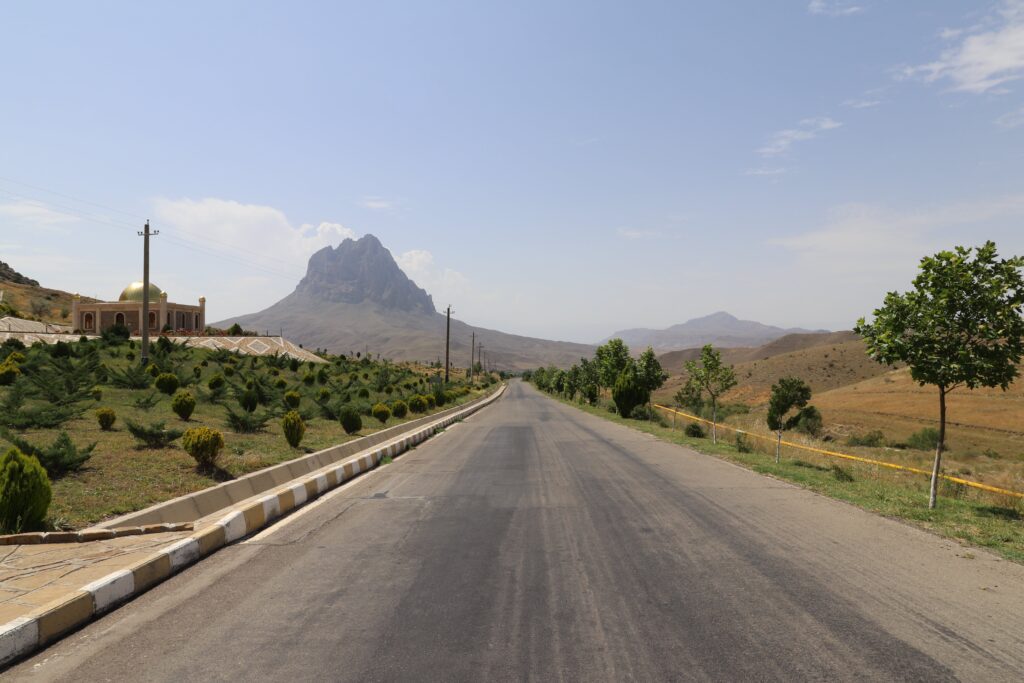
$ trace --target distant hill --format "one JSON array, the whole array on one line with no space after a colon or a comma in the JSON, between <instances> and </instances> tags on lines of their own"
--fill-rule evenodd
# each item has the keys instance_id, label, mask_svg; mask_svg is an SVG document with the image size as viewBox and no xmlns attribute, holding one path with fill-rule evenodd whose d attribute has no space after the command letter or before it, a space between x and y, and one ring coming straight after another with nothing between
<instances>
[{"instance_id":1,"label":"distant hill","mask_svg":"<svg viewBox=\"0 0 1024 683\"><path fill-rule=\"evenodd\" d=\"M619 337L634 350L652 347L659 353L700 347L708 343L721 348L744 347L757 347L789 334L828 332L824 330L811 331L799 328L786 329L747 320L741 320L726 312L718 312L663 329L636 328L618 331L609 338Z\"/></svg>"},{"instance_id":2,"label":"distant hill","mask_svg":"<svg viewBox=\"0 0 1024 683\"><path fill-rule=\"evenodd\" d=\"M5 262L0 261L0 281L11 282L17 284L39 287L39 282L20 274Z\"/></svg>"},{"instance_id":3,"label":"distant hill","mask_svg":"<svg viewBox=\"0 0 1024 683\"><path fill-rule=\"evenodd\" d=\"M246 329L276 332L282 328L286 336L309 347L325 348L338 353L371 352L397 360L435 361L444 358L445 316L436 311L432 298L403 273L388 250L371 234L358 240L346 239L336 247L327 247L310 257L306 275L291 294L263 311L214 323L219 327L227 327L236 322ZM489 363L501 369L525 369L550 364L566 367L593 354L594 346L532 338L471 326L454 318L451 323L451 360L456 366L465 367L470 363L471 334L475 331Z\"/></svg>"},{"instance_id":4,"label":"distant hill","mask_svg":"<svg viewBox=\"0 0 1024 683\"><path fill-rule=\"evenodd\" d=\"M815 394L850 385L884 374L890 370L867 357L863 340L853 332L795 334L786 336L759 347L725 349L721 351L723 360L734 367L738 381L738 386L726 394L724 401L757 405L767 402L771 387L780 377L795 376L805 380ZM685 382L684 363L699 356L699 348L668 353L659 357L670 378L664 387L657 392L656 399L669 400Z\"/></svg>"}]
</instances>

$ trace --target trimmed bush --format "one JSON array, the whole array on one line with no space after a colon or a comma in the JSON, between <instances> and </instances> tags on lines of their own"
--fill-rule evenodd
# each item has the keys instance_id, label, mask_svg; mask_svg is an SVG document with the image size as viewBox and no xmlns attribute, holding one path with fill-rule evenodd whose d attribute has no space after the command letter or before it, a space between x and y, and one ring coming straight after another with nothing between
<instances>
[{"instance_id":1,"label":"trimmed bush","mask_svg":"<svg viewBox=\"0 0 1024 683\"><path fill-rule=\"evenodd\" d=\"M179 389L179 381L176 375L169 373L160 373L155 380L155 385L158 390L167 395L172 395Z\"/></svg>"},{"instance_id":2,"label":"trimmed bush","mask_svg":"<svg viewBox=\"0 0 1024 683\"><path fill-rule=\"evenodd\" d=\"M101 387L94 387L91 392L92 398L96 401L102 400L103 393Z\"/></svg>"},{"instance_id":3,"label":"trimmed bush","mask_svg":"<svg viewBox=\"0 0 1024 683\"><path fill-rule=\"evenodd\" d=\"M170 429L166 429L163 421L155 422L150 425L145 425L126 420L126 427L133 437L149 448L160 449L168 447L171 443L182 436L183 432L179 430Z\"/></svg>"},{"instance_id":4,"label":"trimmed bush","mask_svg":"<svg viewBox=\"0 0 1024 683\"><path fill-rule=\"evenodd\" d=\"M161 373L159 367L153 363L150 363L145 369L146 373L150 375L150 376L154 378L158 377Z\"/></svg>"},{"instance_id":5,"label":"trimmed bush","mask_svg":"<svg viewBox=\"0 0 1024 683\"><path fill-rule=\"evenodd\" d=\"M110 408L101 408L96 411L96 416L101 430L106 431L110 431L116 420L116 414L114 410Z\"/></svg>"},{"instance_id":6,"label":"trimmed bush","mask_svg":"<svg viewBox=\"0 0 1024 683\"><path fill-rule=\"evenodd\" d=\"M293 410L285 414L282 420L282 426L285 437L287 441L292 448L297 448L300 444L306 430L306 426L300 414Z\"/></svg>"},{"instance_id":7,"label":"trimmed bush","mask_svg":"<svg viewBox=\"0 0 1024 683\"><path fill-rule=\"evenodd\" d=\"M391 410L394 417L398 419L402 419L408 414L409 408L405 402L401 400L396 400L392 405Z\"/></svg>"},{"instance_id":8,"label":"trimmed bush","mask_svg":"<svg viewBox=\"0 0 1024 683\"><path fill-rule=\"evenodd\" d=\"M684 432L686 436L694 438L705 438L706 435L704 430L701 425L695 422L691 422L685 427Z\"/></svg>"},{"instance_id":9,"label":"trimmed bush","mask_svg":"<svg viewBox=\"0 0 1024 683\"><path fill-rule=\"evenodd\" d=\"M339 420L345 432L350 435L356 433L362 429L362 418L357 410L350 406L346 406L340 411Z\"/></svg>"},{"instance_id":10,"label":"trimmed bush","mask_svg":"<svg viewBox=\"0 0 1024 683\"><path fill-rule=\"evenodd\" d=\"M316 398L317 403L325 403L330 400L331 396L330 391L326 388L321 388L317 391Z\"/></svg>"},{"instance_id":11,"label":"trimmed bush","mask_svg":"<svg viewBox=\"0 0 1024 683\"><path fill-rule=\"evenodd\" d=\"M378 403L372 407L372 416L376 419L380 421L383 426L391 417L391 411L387 406L382 403Z\"/></svg>"},{"instance_id":12,"label":"trimmed bush","mask_svg":"<svg viewBox=\"0 0 1024 683\"><path fill-rule=\"evenodd\" d=\"M299 360L293 357L289 362L289 368L292 372L296 372L299 370L300 364Z\"/></svg>"},{"instance_id":13,"label":"trimmed bush","mask_svg":"<svg viewBox=\"0 0 1024 683\"><path fill-rule=\"evenodd\" d=\"M301 401L301 394L296 391L289 391L284 394L284 404L290 409L294 409L298 407Z\"/></svg>"},{"instance_id":14,"label":"trimmed bush","mask_svg":"<svg viewBox=\"0 0 1024 683\"><path fill-rule=\"evenodd\" d=\"M24 455L16 448L10 448L0 461L0 530L4 533L18 533L39 528L45 519L52 495L50 483L45 470L36 458Z\"/></svg>"},{"instance_id":15,"label":"trimmed bush","mask_svg":"<svg viewBox=\"0 0 1024 683\"><path fill-rule=\"evenodd\" d=\"M247 389L239 395L238 400L240 407L250 413L254 412L258 404L258 395L256 391L252 389Z\"/></svg>"},{"instance_id":16,"label":"trimmed bush","mask_svg":"<svg viewBox=\"0 0 1024 683\"><path fill-rule=\"evenodd\" d=\"M326 368L322 367L317 371L316 378L318 384L324 385L328 383L329 377Z\"/></svg>"},{"instance_id":17,"label":"trimmed bush","mask_svg":"<svg viewBox=\"0 0 1024 683\"><path fill-rule=\"evenodd\" d=\"M14 383L21 374L21 371L17 365L8 360L0 364L0 386L9 386Z\"/></svg>"},{"instance_id":18,"label":"trimmed bush","mask_svg":"<svg viewBox=\"0 0 1024 683\"><path fill-rule=\"evenodd\" d=\"M423 396L423 397L426 402L428 409L433 409L437 406L435 398L432 394L428 394Z\"/></svg>"},{"instance_id":19,"label":"trimmed bush","mask_svg":"<svg viewBox=\"0 0 1024 683\"><path fill-rule=\"evenodd\" d=\"M196 401L193 395L188 390L179 390L174 395L171 402L171 409L183 420L188 422L196 406Z\"/></svg>"},{"instance_id":20,"label":"trimmed bush","mask_svg":"<svg viewBox=\"0 0 1024 683\"><path fill-rule=\"evenodd\" d=\"M223 369L223 373L225 377L232 377L235 373L235 368L231 365L226 365Z\"/></svg>"},{"instance_id":21,"label":"trimmed bush","mask_svg":"<svg viewBox=\"0 0 1024 683\"><path fill-rule=\"evenodd\" d=\"M369 398L369 390L365 387L363 387L359 389L357 394L359 398Z\"/></svg>"},{"instance_id":22,"label":"trimmed bush","mask_svg":"<svg viewBox=\"0 0 1024 683\"><path fill-rule=\"evenodd\" d=\"M302 381L304 385L309 386L313 385L315 381L315 376L312 372L308 372L302 376Z\"/></svg>"},{"instance_id":23,"label":"trimmed bush","mask_svg":"<svg viewBox=\"0 0 1024 683\"><path fill-rule=\"evenodd\" d=\"M210 390L216 391L224 387L226 383L224 376L218 373L214 375L208 380L207 385Z\"/></svg>"},{"instance_id":24,"label":"trimmed bush","mask_svg":"<svg viewBox=\"0 0 1024 683\"><path fill-rule=\"evenodd\" d=\"M275 387L278 389L285 389L287 386L287 381L283 378L278 378L275 382Z\"/></svg>"},{"instance_id":25,"label":"trimmed bush","mask_svg":"<svg viewBox=\"0 0 1024 683\"><path fill-rule=\"evenodd\" d=\"M182 446L196 461L198 469L206 471L214 469L219 455L224 446L223 436L220 432L206 427L197 427L186 430L182 436Z\"/></svg>"},{"instance_id":26,"label":"trimmed bush","mask_svg":"<svg viewBox=\"0 0 1024 683\"><path fill-rule=\"evenodd\" d=\"M409 409L414 413L425 413L428 407L426 399L421 395L415 395L410 398L408 405Z\"/></svg>"}]
</instances>

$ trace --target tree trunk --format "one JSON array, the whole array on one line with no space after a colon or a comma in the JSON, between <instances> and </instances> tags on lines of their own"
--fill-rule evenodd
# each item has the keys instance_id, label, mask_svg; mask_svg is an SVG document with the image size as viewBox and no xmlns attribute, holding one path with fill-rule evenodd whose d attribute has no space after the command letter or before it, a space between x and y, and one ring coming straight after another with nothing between
<instances>
[{"instance_id":1,"label":"tree trunk","mask_svg":"<svg viewBox=\"0 0 1024 683\"><path fill-rule=\"evenodd\" d=\"M782 434L782 430L780 428L777 433L777 441L775 461L777 465L780 461L780 454Z\"/></svg>"},{"instance_id":2,"label":"tree trunk","mask_svg":"<svg viewBox=\"0 0 1024 683\"><path fill-rule=\"evenodd\" d=\"M944 443L946 422L946 390L944 386L940 386L940 411L939 434L931 479L929 501L929 509L935 509L937 500L937 490L941 464L941 458L944 447Z\"/></svg>"},{"instance_id":3,"label":"tree trunk","mask_svg":"<svg viewBox=\"0 0 1024 683\"><path fill-rule=\"evenodd\" d=\"M717 404L716 399L712 396L712 428L713 444L717 444Z\"/></svg>"}]
</instances>

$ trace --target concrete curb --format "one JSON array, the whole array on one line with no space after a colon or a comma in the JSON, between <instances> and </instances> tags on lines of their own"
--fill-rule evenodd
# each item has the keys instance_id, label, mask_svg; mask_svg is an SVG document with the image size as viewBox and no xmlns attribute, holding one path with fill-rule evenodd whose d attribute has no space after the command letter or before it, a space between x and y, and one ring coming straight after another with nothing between
<instances>
[{"instance_id":1,"label":"concrete curb","mask_svg":"<svg viewBox=\"0 0 1024 683\"><path fill-rule=\"evenodd\" d=\"M137 563L96 580L43 607L0 626L0 666L5 666L55 641L64 635L165 580L175 573L226 546L268 526L277 519L328 491L378 466L385 457L394 457L425 441L442 429L492 403L504 393L504 386L487 399L357 455L286 483L259 498L232 509L214 523Z\"/></svg>"},{"instance_id":2,"label":"concrete curb","mask_svg":"<svg viewBox=\"0 0 1024 683\"><path fill-rule=\"evenodd\" d=\"M105 529L90 529L78 531L60 532L29 532L17 534L0 536L0 546L7 545L30 545L60 543L82 543L99 540L106 540L119 537L193 530L193 522L183 522L181 523L163 523Z\"/></svg>"}]
</instances>

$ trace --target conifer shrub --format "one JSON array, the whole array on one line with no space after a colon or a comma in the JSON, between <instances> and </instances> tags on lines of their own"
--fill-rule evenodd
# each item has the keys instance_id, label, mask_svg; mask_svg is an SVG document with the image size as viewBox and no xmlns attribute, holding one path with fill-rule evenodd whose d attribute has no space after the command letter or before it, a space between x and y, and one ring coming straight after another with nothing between
<instances>
[{"instance_id":1,"label":"conifer shrub","mask_svg":"<svg viewBox=\"0 0 1024 683\"><path fill-rule=\"evenodd\" d=\"M214 469L218 458L224 446L223 436L219 431L204 427L195 427L186 430L182 436L182 446L197 463L197 468L202 471L209 471Z\"/></svg>"},{"instance_id":2,"label":"conifer shrub","mask_svg":"<svg viewBox=\"0 0 1024 683\"><path fill-rule=\"evenodd\" d=\"M339 420L345 432L350 435L356 433L362 429L362 420L361 416L357 410L351 406L346 406L340 411Z\"/></svg>"},{"instance_id":3,"label":"conifer shrub","mask_svg":"<svg viewBox=\"0 0 1024 683\"><path fill-rule=\"evenodd\" d=\"M136 356L135 356L134 352L130 351L127 351L125 355L126 360L130 361L134 361Z\"/></svg>"},{"instance_id":4,"label":"conifer shrub","mask_svg":"<svg viewBox=\"0 0 1024 683\"><path fill-rule=\"evenodd\" d=\"M98 401L102 400L103 393L101 388L97 386L93 388L91 392L91 396L93 400Z\"/></svg>"},{"instance_id":5,"label":"conifer shrub","mask_svg":"<svg viewBox=\"0 0 1024 683\"><path fill-rule=\"evenodd\" d=\"M193 374L194 376L197 380L201 378L202 370L203 369L199 366L194 366L193 369Z\"/></svg>"},{"instance_id":6,"label":"conifer shrub","mask_svg":"<svg viewBox=\"0 0 1024 683\"><path fill-rule=\"evenodd\" d=\"M144 389L150 386L153 381L153 379L144 368L136 365L131 365L123 369L111 368L107 371L109 383L117 387L131 389Z\"/></svg>"},{"instance_id":7,"label":"conifer shrub","mask_svg":"<svg viewBox=\"0 0 1024 683\"><path fill-rule=\"evenodd\" d=\"M299 360L293 357L289 362L289 368L292 372L296 372L299 370L300 364Z\"/></svg>"},{"instance_id":8,"label":"conifer shrub","mask_svg":"<svg viewBox=\"0 0 1024 683\"><path fill-rule=\"evenodd\" d=\"M612 397L618 412L624 418L630 417L634 408L646 402L648 395L641 384L634 369L627 367L619 375L615 382L612 392Z\"/></svg>"},{"instance_id":9,"label":"conifer shrub","mask_svg":"<svg viewBox=\"0 0 1024 683\"><path fill-rule=\"evenodd\" d=\"M110 431L112 428L116 420L116 414L114 410L110 408L99 408L96 412L97 421L102 431Z\"/></svg>"},{"instance_id":10,"label":"conifer shrub","mask_svg":"<svg viewBox=\"0 0 1024 683\"><path fill-rule=\"evenodd\" d=\"M316 378L317 382L322 385L328 384L329 377L326 368L322 367L317 371Z\"/></svg>"},{"instance_id":11,"label":"conifer shrub","mask_svg":"<svg viewBox=\"0 0 1024 683\"><path fill-rule=\"evenodd\" d=\"M408 405L409 409L414 413L424 413L428 408L426 399L421 395L415 395L410 398Z\"/></svg>"},{"instance_id":12,"label":"conifer shrub","mask_svg":"<svg viewBox=\"0 0 1024 683\"><path fill-rule=\"evenodd\" d=\"M254 433L263 431L271 416L268 412L264 411L259 413L247 411L237 412L233 410L229 407L225 405L225 421L231 430L237 433Z\"/></svg>"},{"instance_id":13,"label":"conifer shrub","mask_svg":"<svg viewBox=\"0 0 1024 683\"><path fill-rule=\"evenodd\" d=\"M369 390L365 387L361 387L357 393L357 394L359 398L369 398Z\"/></svg>"},{"instance_id":14,"label":"conifer shrub","mask_svg":"<svg viewBox=\"0 0 1024 683\"><path fill-rule=\"evenodd\" d=\"M684 432L686 436L694 438L704 438L706 435L701 425L695 422L691 422L685 427Z\"/></svg>"},{"instance_id":15,"label":"conifer shrub","mask_svg":"<svg viewBox=\"0 0 1024 683\"><path fill-rule=\"evenodd\" d=\"M317 391L316 398L317 403L324 403L330 400L331 396L331 392L326 388L321 388Z\"/></svg>"},{"instance_id":16,"label":"conifer shrub","mask_svg":"<svg viewBox=\"0 0 1024 683\"><path fill-rule=\"evenodd\" d=\"M235 374L235 370L233 365L225 365L223 369L223 373L225 377L231 377Z\"/></svg>"},{"instance_id":17,"label":"conifer shrub","mask_svg":"<svg viewBox=\"0 0 1024 683\"><path fill-rule=\"evenodd\" d=\"M372 416L378 420L383 425L387 423L388 419L390 419L392 414L390 409L384 403L377 403L372 408Z\"/></svg>"},{"instance_id":18,"label":"conifer shrub","mask_svg":"<svg viewBox=\"0 0 1024 683\"><path fill-rule=\"evenodd\" d=\"M161 399L159 392L154 391L148 394L139 397L133 400L133 405L140 410L147 411L151 410Z\"/></svg>"},{"instance_id":19,"label":"conifer shrub","mask_svg":"<svg viewBox=\"0 0 1024 683\"><path fill-rule=\"evenodd\" d=\"M313 385L315 381L315 376L312 372L308 372L303 375L302 380L303 384L307 386Z\"/></svg>"},{"instance_id":20,"label":"conifer shrub","mask_svg":"<svg viewBox=\"0 0 1024 683\"><path fill-rule=\"evenodd\" d=\"M155 422L149 425L145 425L129 420L125 420L126 427L131 435L141 444L150 448L159 449L165 448L184 434L182 430L166 429L163 421Z\"/></svg>"},{"instance_id":21,"label":"conifer shrub","mask_svg":"<svg viewBox=\"0 0 1024 683\"><path fill-rule=\"evenodd\" d=\"M283 378L278 378L275 382L275 387L278 389L285 389L287 386L287 381Z\"/></svg>"},{"instance_id":22,"label":"conifer shrub","mask_svg":"<svg viewBox=\"0 0 1024 683\"><path fill-rule=\"evenodd\" d=\"M259 401L257 392L253 388L248 388L239 395L238 400L240 407L247 412L251 413L255 411Z\"/></svg>"},{"instance_id":23,"label":"conifer shrub","mask_svg":"<svg viewBox=\"0 0 1024 683\"><path fill-rule=\"evenodd\" d=\"M208 381L207 384L208 388L212 391L217 391L221 389L226 385L226 381L223 375L218 373L213 375Z\"/></svg>"},{"instance_id":24,"label":"conifer shrub","mask_svg":"<svg viewBox=\"0 0 1024 683\"><path fill-rule=\"evenodd\" d=\"M297 448L300 444L306 430L306 426L300 414L294 410L291 410L282 417L282 426L285 437L287 441L292 448Z\"/></svg>"},{"instance_id":25,"label":"conifer shrub","mask_svg":"<svg viewBox=\"0 0 1024 683\"><path fill-rule=\"evenodd\" d=\"M408 414L409 408L405 402L399 399L392 404L391 409L393 416L398 419L403 419Z\"/></svg>"},{"instance_id":26,"label":"conifer shrub","mask_svg":"<svg viewBox=\"0 0 1024 683\"><path fill-rule=\"evenodd\" d=\"M0 460L0 533L17 533L40 528L45 519L52 495L50 483L45 470L35 457L25 455L16 448L10 448Z\"/></svg>"},{"instance_id":27,"label":"conifer shrub","mask_svg":"<svg viewBox=\"0 0 1024 683\"><path fill-rule=\"evenodd\" d=\"M76 471L90 458L96 443L80 449L73 442L67 432L62 430L51 445L45 447L37 446L15 435L4 429L0 429L0 435L18 449L23 454L34 457L45 469L50 478L57 478L69 472Z\"/></svg>"},{"instance_id":28,"label":"conifer shrub","mask_svg":"<svg viewBox=\"0 0 1024 683\"><path fill-rule=\"evenodd\" d=\"M159 368L155 363L150 363L145 370L150 376L154 378L158 377L161 373Z\"/></svg>"},{"instance_id":29,"label":"conifer shrub","mask_svg":"<svg viewBox=\"0 0 1024 683\"><path fill-rule=\"evenodd\" d=\"M301 401L301 394L296 391L289 391L284 394L284 402L287 408L294 409L298 407Z\"/></svg>"},{"instance_id":30,"label":"conifer shrub","mask_svg":"<svg viewBox=\"0 0 1024 683\"><path fill-rule=\"evenodd\" d=\"M179 390L174 395L171 401L171 409L183 420L188 422L196 406L196 400L190 391L184 390Z\"/></svg>"},{"instance_id":31,"label":"conifer shrub","mask_svg":"<svg viewBox=\"0 0 1024 683\"><path fill-rule=\"evenodd\" d=\"M447 396L445 391L440 383L435 385L434 390L432 396L434 400L435 405L439 407L444 405L447 401Z\"/></svg>"},{"instance_id":32,"label":"conifer shrub","mask_svg":"<svg viewBox=\"0 0 1024 683\"><path fill-rule=\"evenodd\" d=\"M435 398L433 394L427 394L423 396L423 397L426 402L428 410L433 409L437 406Z\"/></svg>"},{"instance_id":33,"label":"conifer shrub","mask_svg":"<svg viewBox=\"0 0 1024 683\"><path fill-rule=\"evenodd\" d=\"M167 395L173 395L178 389L180 384L177 376L172 373L162 373L156 376L154 384L158 390Z\"/></svg>"}]
</instances>

